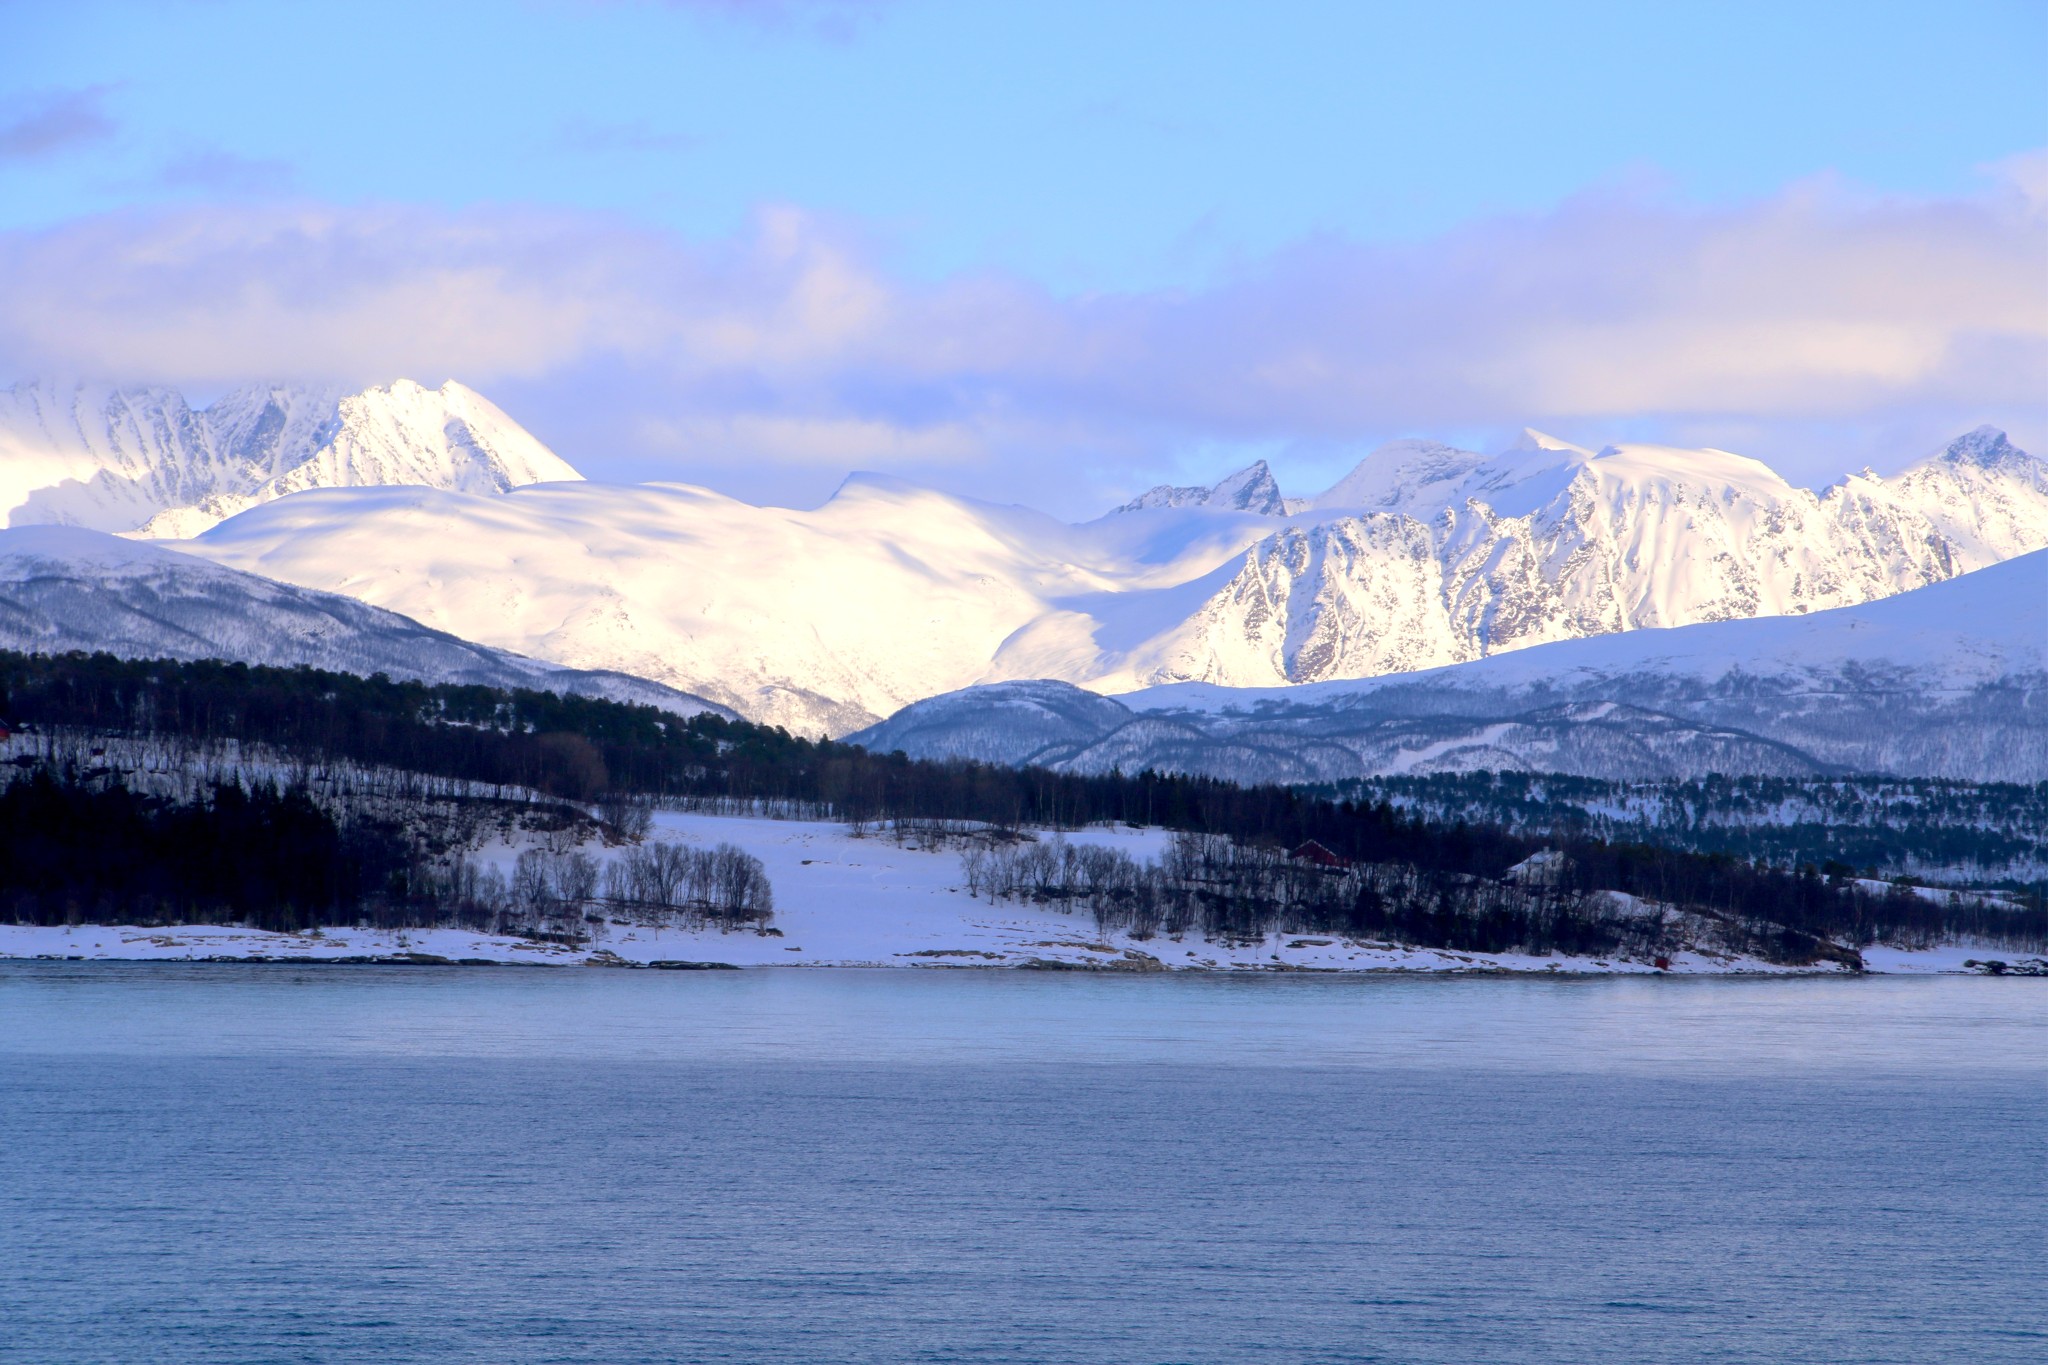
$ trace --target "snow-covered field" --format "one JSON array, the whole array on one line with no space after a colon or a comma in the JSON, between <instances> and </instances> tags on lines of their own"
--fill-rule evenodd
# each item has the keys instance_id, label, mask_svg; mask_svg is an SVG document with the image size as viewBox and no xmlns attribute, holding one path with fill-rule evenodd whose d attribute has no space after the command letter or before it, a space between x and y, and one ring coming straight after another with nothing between
<instances>
[{"instance_id":1,"label":"snow-covered field","mask_svg":"<svg viewBox=\"0 0 2048 1365\"><path fill-rule=\"evenodd\" d=\"M1649 961L1473 954L1353 942L1331 937L1275 937L1247 947L1160 936L1139 942L1122 933L1099 934L1089 916L971 898L963 887L957 853L900 848L887 836L856 837L840 824L665 813L656 816L656 836L679 842L737 844L764 861L776 895L775 932L657 929L612 924L586 947L571 947L449 929L389 931L349 928L289 935L218 926L147 928L116 926L41 927L0 925L0 957L163 960L258 959L282 961L419 956L457 961L545 965L687 963L759 966L1077 967L1142 971L1161 969L1645 973L1657 970ZM2015 957L1995 950L1946 947L1921 954L1881 948L1864 954L1871 970L1888 972L1961 971L1966 958ZM1075 841L1112 844L1143 860L1157 855L1168 837L1159 830L1091 830L1068 836ZM1670 964L1677 973L1785 972L1791 969L1749 959L1680 954Z\"/></svg>"}]
</instances>

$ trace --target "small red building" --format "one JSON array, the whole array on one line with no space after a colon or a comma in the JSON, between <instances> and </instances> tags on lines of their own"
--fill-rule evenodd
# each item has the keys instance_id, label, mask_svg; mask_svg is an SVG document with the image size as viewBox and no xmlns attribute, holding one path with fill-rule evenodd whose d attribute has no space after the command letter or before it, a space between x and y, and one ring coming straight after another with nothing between
<instances>
[{"instance_id":1,"label":"small red building","mask_svg":"<svg viewBox=\"0 0 2048 1365\"><path fill-rule=\"evenodd\" d=\"M1294 849L1290 856L1295 859L1312 863L1317 866L1332 869L1348 869L1351 865L1351 861L1334 853L1318 841L1311 839Z\"/></svg>"}]
</instances>

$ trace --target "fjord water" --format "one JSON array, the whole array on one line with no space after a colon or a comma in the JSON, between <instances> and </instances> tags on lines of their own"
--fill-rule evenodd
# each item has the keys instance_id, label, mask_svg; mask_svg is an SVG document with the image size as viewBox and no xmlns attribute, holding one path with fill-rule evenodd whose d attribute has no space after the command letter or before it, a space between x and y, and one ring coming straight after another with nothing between
<instances>
[{"instance_id":1,"label":"fjord water","mask_svg":"<svg viewBox=\"0 0 2048 1365\"><path fill-rule=\"evenodd\" d=\"M0 963L0 1361L916 1362L2037 1361L2048 1355L2048 987L2024 980L1143 978L984 972L822 971L713 972Z\"/></svg>"}]
</instances>

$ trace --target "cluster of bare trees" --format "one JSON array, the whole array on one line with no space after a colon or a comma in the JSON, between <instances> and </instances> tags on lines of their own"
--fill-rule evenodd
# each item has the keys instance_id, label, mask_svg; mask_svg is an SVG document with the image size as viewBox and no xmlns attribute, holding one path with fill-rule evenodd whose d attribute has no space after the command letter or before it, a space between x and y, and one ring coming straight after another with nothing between
<instances>
[{"instance_id":1,"label":"cluster of bare trees","mask_svg":"<svg viewBox=\"0 0 2048 1365\"><path fill-rule=\"evenodd\" d=\"M649 914L665 920L680 918L697 926L713 922L725 927L766 924L773 914L772 889L761 861L728 842L707 850L654 841L627 849L611 863L604 876L605 901L613 910Z\"/></svg>"},{"instance_id":2,"label":"cluster of bare trees","mask_svg":"<svg viewBox=\"0 0 2048 1365\"><path fill-rule=\"evenodd\" d=\"M524 850L517 856L511 875L463 856L454 859L433 879L432 898L455 909L458 920L482 930L546 938L582 939L607 922L706 928L765 927L773 915L772 889L761 861L728 842L707 850L658 841L627 848L605 865L580 849L542 846Z\"/></svg>"},{"instance_id":3,"label":"cluster of bare trees","mask_svg":"<svg viewBox=\"0 0 2048 1365\"><path fill-rule=\"evenodd\" d=\"M517 857L509 877L499 869L461 855L421 874L423 898L462 924L481 931L563 941L582 941L601 934L606 923L673 925L691 929L765 927L774 915L772 889L761 861L730 843L704 849L651 841L624 850L606 865L578 848L545 845L524 850Z\"/></svg>"},{"instance_id":4,"label":"cluster of bare trees","mask_svg":"<svg viewBox=\"0 0 2048 1365\"><path fill-rule=\"evenodd\" d=\"M1248 943L1276 934L1328 933L1474 951L1597 952L1654 948L1664 931L1657 917L1632 913L1626 902L1511 886L1489 879L1433 873L1409 864L1320 865L1271 844L1240 843L1223 836L1179 833L1153 862L1142 863L1121 851L1057 837L1005 847L972 847L961 856L969 893L997 900L1029 901L1092 914L1100 931L1125 930L1137 938L1193 933L1212 941Z\"/></svg>"},{"instance_id":5,"label":"cluster of bare trees","mask_svg":"<svg viewBox=\"0 0 2048 1365\"><path fill-rule=\"evenodd\" d=\"M1092 912L1100 929L1128 929L1137 937L1193 931L1215 939L1255 939L1272 932L1311 931L1328 927L1325 921L1354 899L1367 878L1361 870L1335 871L1292 860L1277 848L1243 845L1222 836L1177 833L1156 861L1141 863L1123 851L1057 837L1004 847L968 849L961 862L969 893L997 900L1031 901Z\"/></svg>"}]
</instances>

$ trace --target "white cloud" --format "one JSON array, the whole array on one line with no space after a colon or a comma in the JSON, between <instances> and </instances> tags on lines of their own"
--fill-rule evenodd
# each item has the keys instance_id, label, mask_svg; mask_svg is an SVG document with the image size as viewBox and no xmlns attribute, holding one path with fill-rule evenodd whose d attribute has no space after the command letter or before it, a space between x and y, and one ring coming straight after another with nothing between
<instances>
[{"instance_id":1,"label":"white cloud","mask_svg":"<svg viewBox=\"0 0 2048 1365\"><path fill-rule=\"evenodd\" d=\"M263 204L128 213L0 237L0 370L216 386L258 376L359 380L458 376L493 393L583 465L738 483L760 495L779 477L822 478L822 466L952 472L1003 495L1082 499L1145 480L1187 450L1243 444L1321 450L1385 437L1550 423L1596 435L1618 423L1768 433L1911 432L1930 441L1951 426L1989 419L2039 429L2048 417L2048 231L2039 154L2005 163L1987 194L1947 200L1874 199L1822 180L1759 202L1704 211L1626 195L1585 195L1543 215L1493 220L1401 248L1311 240L1200 290L1065 297L999 274L915 284L891 276L854 234L786 208L769 209L739 238L706 244L601 218L512 208L463 211Z\"/></svg>"},{"instance_id":2,"label":"white cloud","mask_svg":"<svg viewBox=\"0 0 2048 1365\"><path fill-rule=\"evenodd\" d=\"M706 457L738 461L766 459L780 463L820 466L831 472L887 466L949 464L975 459L988 453L979 434L960 422L917 428L877 419L792 417L744 414L718 418L650 419L639 428L643 440L654 449L672 451L683 458Z\"/></svg>"}]
</instances>

